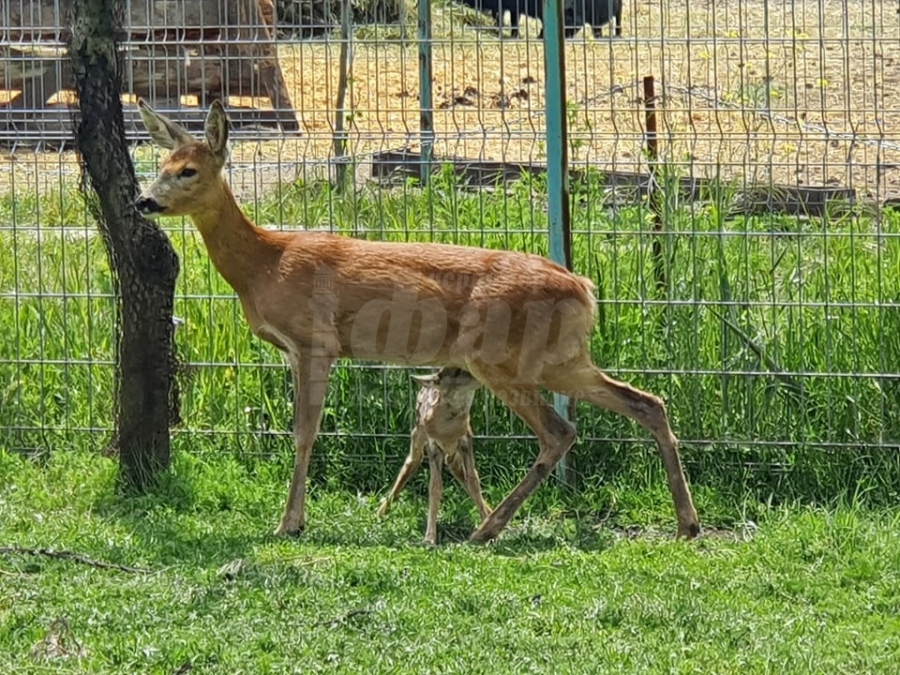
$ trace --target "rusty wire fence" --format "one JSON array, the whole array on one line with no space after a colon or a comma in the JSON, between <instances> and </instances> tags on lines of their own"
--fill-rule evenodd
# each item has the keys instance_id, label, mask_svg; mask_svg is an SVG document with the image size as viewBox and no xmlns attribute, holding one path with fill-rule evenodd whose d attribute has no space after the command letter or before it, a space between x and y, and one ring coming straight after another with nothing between
<instances>
[{"instance_id":1,"label":"rusty wire fence","mask_svg":"<svg viewBox=\"0 0 900 675\"><path fill-rule=\"evenodd\" d=\"M858 485L889 500L900 478L900 222L891 207L900 194L900 17L896 0L705 1L624 0L620 37L611 25L578 32L565 46L574 267L597 283L599 312L595 358L612 373L665 397L694 483L822 497ZM341 3L204 0L198 3L128 0L124 86L136 167L143 178L153 176L160 156L136 122L136 94L198 130L209 99L225 98L232 122L231 183L251 218L264 226L289 229L325 228L371 238L446 241L547 253L543 44L538 19L523 19L519 38L499 34L490 16L459 4L435 0L432 14L434 173L426 188L419 182L421 148L416 5L376 0L351 6L349 40L341 38ZM32 453L82 445L102 449L112 425L113 286L99 236L79 192L77 160L67 144L72 132L65 45L67 0L8 0L0 8L0 446ZM164 222L183 262L177 297L184 419L176 441L191 452L232 452L243 458L291 456L289 371L275 351L251 336L234 295L215 272L189 222ZM406 453L413 393L406 368L343 362L336 368L312 469L347 486L383 488ZM574 463L584 487L656 474L658 461L644 434L629 423L579 406ZM515 480L537 450L522 425L483 392L473 410L477 458L486 483ZM651 163L646 154L646 76L653 78L660 155Z\"/></svg>"}]
</instances>

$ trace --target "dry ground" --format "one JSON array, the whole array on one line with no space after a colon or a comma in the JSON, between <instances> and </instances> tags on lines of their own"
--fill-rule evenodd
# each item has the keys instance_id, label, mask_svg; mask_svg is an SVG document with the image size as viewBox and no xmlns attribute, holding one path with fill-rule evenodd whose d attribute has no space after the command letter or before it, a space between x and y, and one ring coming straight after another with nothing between
<instances>
[{"instance_id":1,"label":"dry ground","mask_svg":"<svg viewBox=\"0 0 900 675\"><path fill-rule=\"evenodd\" d=\"M663 151L670 162L692 167L694 173L794 184L850 184L881 196L900 193L900 173L890 167L900 163L900 140L893 131L900 121L900 29L895 2L848 0L846 16L839 0L764 3L760 0L689 1L625 0L624 37L613 41L578 38L566 44L567 82L573 162L589 162L625 170L640 168L642 135L641 78L654 74L665 110ZM544 162L544 86L543 47L536 39L498 41L493 33L450 25L446 10L436 9L434 60L434 98L438 153L469 157ZM335 42L298 42L279 46L281 64L303 130L299 140L267 139L236 144L232 159L238 169L266 159L270 164L264 179L289 179L312 166L323 166L331 152L337 90L339 45ZM369 39L356 41L348 108L352 112L350 146L354 155L417 144L419 118L417 45ZM15 161L18 189L41 185L40 172L56 173L73 162L70 155L25 156L21 153L0 165L0 181L9 185L9 166ZM259 172L239 170L234 177L241 192L261 189ZM533 38L538 26L530 22L527 32ZM774 118L761 114L770 107Z\"/></svg>"}]
</instances>

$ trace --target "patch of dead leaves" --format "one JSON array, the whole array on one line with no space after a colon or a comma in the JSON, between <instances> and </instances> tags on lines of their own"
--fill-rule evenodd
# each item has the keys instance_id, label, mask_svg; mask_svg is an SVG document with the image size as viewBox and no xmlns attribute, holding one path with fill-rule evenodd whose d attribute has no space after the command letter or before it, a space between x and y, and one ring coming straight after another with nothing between
<instances>
[{"instance_id":1,"label":"patch of dead leaves","mask_svg":"<svg viewBox=\"0 0 900 675\"><path fill-rule=\"evenodd\" d=\"M528 102L530 98L530 93L527 87L537 81L529 76L523 79L517 88L502 87L500 91L483 95L475 86L466 86L462 92L456 91L444 92L441 87L436 87L436 97L435 108L441 110L459 106L468 107L474 107L478 105L479 100L483 100L486 108L506 109L520 107Z\"/></svg>"}]
</instances>

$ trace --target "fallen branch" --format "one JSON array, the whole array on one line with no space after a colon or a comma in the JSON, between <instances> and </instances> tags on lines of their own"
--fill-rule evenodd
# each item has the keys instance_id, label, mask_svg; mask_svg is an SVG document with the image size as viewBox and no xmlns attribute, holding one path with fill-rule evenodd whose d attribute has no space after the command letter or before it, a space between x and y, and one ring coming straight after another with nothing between
<instances>
[{"instance_id":1,"label":"fallen branch","mask_svg":"<svg viewBox=\"0 0 900 675\"><path fill-rule=\"evenodd\" d=\"M138 568L95 560L83 555L69 551L56 551L51 549L35 548L28 548L16 546L2 546L0 550L0 555L26 555L73 561L99 569L106 569L135 574L150 574L152 570L144 568Z\"/></svg>"}]
</instances>

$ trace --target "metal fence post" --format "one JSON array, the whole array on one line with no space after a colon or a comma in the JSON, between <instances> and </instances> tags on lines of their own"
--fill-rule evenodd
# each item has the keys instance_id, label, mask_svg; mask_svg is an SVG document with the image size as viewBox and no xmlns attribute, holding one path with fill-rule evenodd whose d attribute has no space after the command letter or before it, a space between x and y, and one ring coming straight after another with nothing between
<instances>
[{"instance_id":1,"label":"metal fence post","mask_svg":"<svg viewBox=\"0 0 900 675\"><path fill-rule=\"evenodd\" d=\"M568 175L565 63L564 40L564 0L544 0L543 16L546 110L548 213L550 259L572 269L569 186ZM557 476L565 484L572 485L572 478L567 459L565 456L557 466ZM560 415L568 419L568 398L554 393L554 406Z\"/></svg>"}]
</instances>

